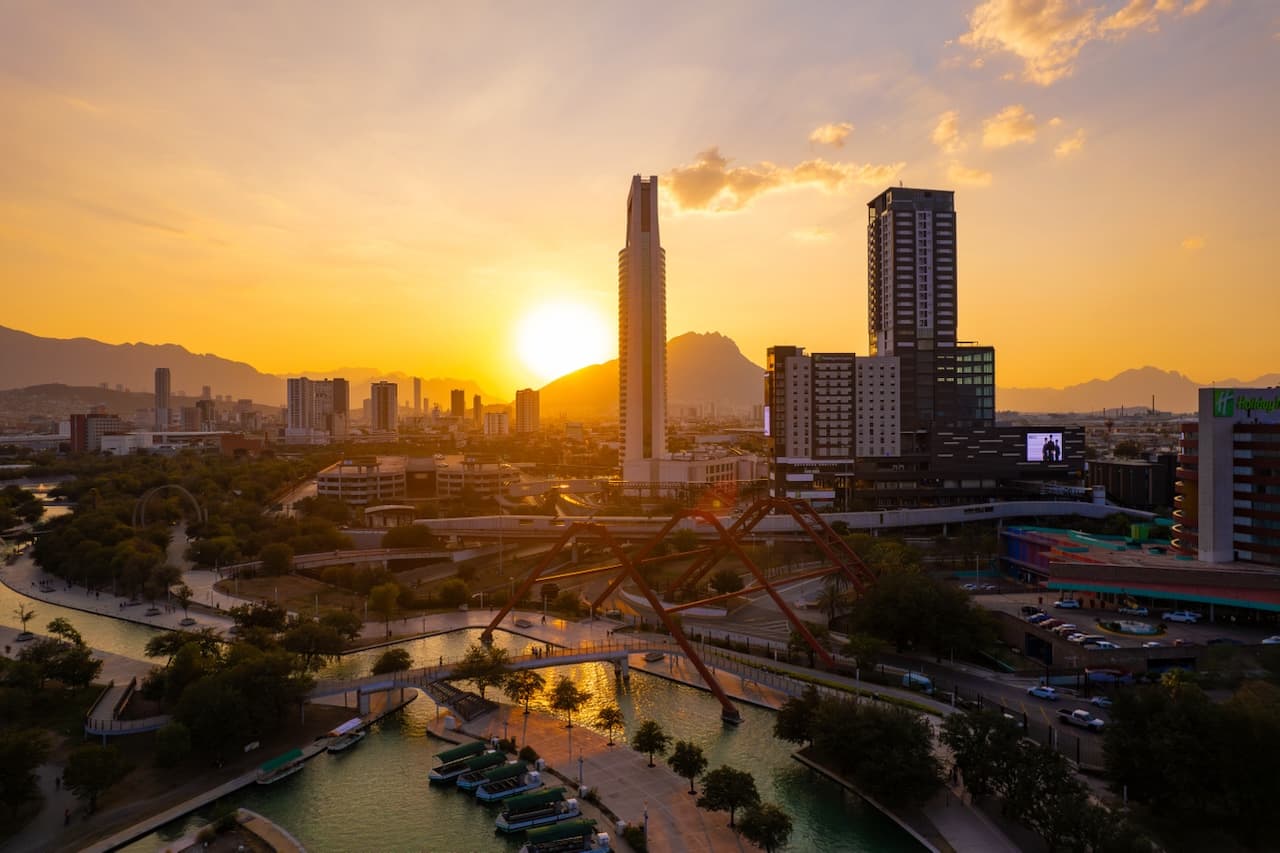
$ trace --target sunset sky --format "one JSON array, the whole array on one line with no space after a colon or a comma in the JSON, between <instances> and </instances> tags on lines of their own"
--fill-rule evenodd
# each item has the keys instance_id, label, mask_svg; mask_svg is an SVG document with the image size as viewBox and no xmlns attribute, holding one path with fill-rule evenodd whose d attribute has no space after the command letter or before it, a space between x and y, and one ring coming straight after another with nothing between
<instances>
[{"instance_id":1,"label":"sunset sky","mask_svg":"<svg viewBox=\"0 0 1280 853\"><path fill-rule=\"evenodd\" d=\"M47 336L178 343L281 373L364 365L422 375L473 378L498 397L546 382L556 370L616 356L617 253L624 239L626 195L632 173L661 176L669 332L722 331L759 364L773 343L866 354L865 202L891 184L955 189L958 214L960 337L996 346L1000 386L1061 386L1151 363L1204 381L1280 370L1280 166L1280 5L1260 0L1016 0L850 3L157 3L0 1L0 324Z\"/></svg>"}]
</instances>

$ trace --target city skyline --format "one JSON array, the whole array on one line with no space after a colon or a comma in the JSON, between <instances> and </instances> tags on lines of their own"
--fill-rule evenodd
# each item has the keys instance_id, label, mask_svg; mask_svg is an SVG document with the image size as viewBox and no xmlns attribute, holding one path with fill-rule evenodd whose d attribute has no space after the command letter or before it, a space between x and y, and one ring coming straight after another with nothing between
<instances>
[{"instance_id":1,"label":"city skyline","mask_svg":"<svg viewBox=\"0 0 1280 853\"><path fill-rule=\"evenodd\" d=\"M1240 202L1237 186L1271 198L1280 179L1263 165L1277 122L1268 94L1277 76L1280 23L1270 9L1217 2L989 3L952 3L925 17L894 8L824 8L804 17L767 4L740 16L658 9L651 37L631 46L607 37L625 24L608 10L576 5L545 15L500 8L437 12L405 7L311 15L304 36L277 50L298 15L195 9L32 7L13 12L0 44L0 106L11 119L0 162L0 278L6 282L6 324L40 335L178 343L284 374L362 364L427 376L467 375L489 389L537 386L572 368L616 357L616 187L628 174L656 174L664 187L664 243L672 250L668 328L726 333L757 364L778 341L803 341L812 351L862 350L866 298L865 203L898 183L955 190L965 306L957 336L1000 349L999 385L1061 387L1149 363L1203 378L1263 374L1280 360L1280 343L1267 329L1278 302L1267 275L1277 260L1272 209ZM571 322L575 363L536 360L564 336ZM769 310L781 286L806 292L794 310Z\"/></svg>"}]
</instances>

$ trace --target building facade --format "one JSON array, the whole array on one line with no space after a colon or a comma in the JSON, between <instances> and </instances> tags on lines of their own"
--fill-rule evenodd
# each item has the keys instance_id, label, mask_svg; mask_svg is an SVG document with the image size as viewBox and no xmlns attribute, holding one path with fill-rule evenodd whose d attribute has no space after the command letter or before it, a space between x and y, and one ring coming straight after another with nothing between
<instances>
[{"instance_id":1,"label":"building facade","mask_svg":"<svg viewBox=\"0 0 1280 853\"><path fill-rule=\"evenodd\" d=\"M450 395L451 399L451 408L450 413L453 418L461 418L465 417L466 401L465 389L451 389Z\"/></svg>"},{"instance_id":2,"label":"building facade","mask_svg":"<svg viewBox=\"0 0 1280 853\"><path fill-rule=\"evenodd\" d=\"M412 381L413 395L413 410L416 417L422 415L422 381L420 377L413 377Z\"/></svg>"},{"instance_id":3,"label":"building facade","mask_svg":"<svg viewBox=\"0 0 1280 853\"><path fill-rule=\"evenodd\" d=\"M540 429L540 398L539 391L534 389L521 389L516 392L516 432L520 434L535 433Z\"/></svg>"},{"instance_id":4,"label":"building facade","mask_svg":"<svg viewBox=\"0 0 1280 853\"><path fill-rule=\"evenodd\" d=\"M489 412L484 414L483 423L483 434L491 436L501 436L508 435L510 431L509 414L505 411L498 412Z\"/></svg>"},{"instance_id":5,"label":"building facade","mask_svg":"<svg viewBox=\"0 0 1280 853\"><path fill-rule=\"evenodd\" d=\"M171 420L170 399L171 389L171 380L170 369L166 367L155 368L154 377L154 404L155 414L154 425L157 430L168 429Z\"/></svg>"},{"instance_id":6,"label":"building facade","mask_svg":"<svg viewBox=\"0 0 1280 853\"><path fill-rule=\"evenodd\" d=\"M325 443L332 437L346 436L349 413L349 382L342 378L315 380L304 377L287 379L286 441L302 443Z\"/></svg>"},{"instance_id":7,"label":"building facade","mask_svg":"<svg viewBox=\"0 0 1280 853\"><path fill-rule=\"evenodd\" d=\"M626 242L618 257L619 297L619 357L620 459L624 466L642 460L659 460L666 456L666 375L665 253L660 240L658 216L658 178L634 175L628 197Z\"/></svg>"},{"instance_id":8,"label":"building facade","mask_svg":"<svg viewBox=\"0 0 1280 853\"><path fill-rule=\"evenodd\" d=\"M406 461L404 457L378 456L347 458L327 467L317 474L317 495L321 497L333 497L355 506L372 506L403 501L406 495Z\"/></svg>"},{"instance_id":9,"label":"building facade","mask_svg":"<svg viewBox=\"0 0 1280 853\"><path fill-rule=\"evenodd\" d=\"M899 359L891 356L862 357L855 360L855 437L854 456L859 457L897 457L900 453Z\"/></svg>"},{"instance_id":10,"label":"building facade","mask_svg":"<svg viewBox=\"0 0 1280 853\"><path fill-rule=\"evenodd\" d=\"M398 385L392 382L383 381L371 383L371 427L374 431L385 432L395 432L398 428Z\"/></svg>"},{"instance_id":11,"label":"building facade","mask_svg":"<svg viewBox=\"0 0 1280 853\"><path fill-rule=\"evenodd\" d=\"M72 453L96 453L102 450L102 441L105 436L124 433L128 430L128 425L116 415L102 412L92 412L84 414L71 414L70 419L70 449Z\"/></svg>"}]
</instances>

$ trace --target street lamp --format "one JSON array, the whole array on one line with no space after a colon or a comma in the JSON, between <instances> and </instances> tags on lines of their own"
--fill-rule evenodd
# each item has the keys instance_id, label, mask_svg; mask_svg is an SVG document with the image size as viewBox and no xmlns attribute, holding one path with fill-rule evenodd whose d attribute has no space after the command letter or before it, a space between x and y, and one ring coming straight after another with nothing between
<instances>
[{"instance_id":1,"label":"street lamp","mask_svg":"<svg viewBox=\"0 0 1280 853\"><path fill-rule=\"evenodd\" d=\"M578 759L579 767L579 786L581 787L583 784L583 765L584 759L580 752Z\"/></svg>"},{"instance_id":2,"label":"street lamp","mask_svg":"<svg viewBox=\"0 0 1280 853\"><path fill-rule=\"evenodd\" d=\"M479 597L480 601L480 609L483 610L484 608L484 602L483 600L484 592L482 589L481 591L471 596L472 599Z\"/></svg>"}]
</instances>

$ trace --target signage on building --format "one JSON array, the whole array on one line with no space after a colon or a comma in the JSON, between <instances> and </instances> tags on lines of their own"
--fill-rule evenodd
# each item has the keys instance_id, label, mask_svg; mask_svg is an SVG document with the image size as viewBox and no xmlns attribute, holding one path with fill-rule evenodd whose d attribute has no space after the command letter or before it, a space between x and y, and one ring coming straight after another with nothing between
<instances>
[{"instance_id":1,"label":"signage on building","mask_svg":"<svg viewBox=\"0 0 1280 853\"><path fill-rule=\"evenodd\" d=\"M1280 422L1280 389L1213 389L1212 400L1212 413L1214 418L1228 418L1238 422L1256 422L1269 423Z\"/></svg>"}]
</instances>

